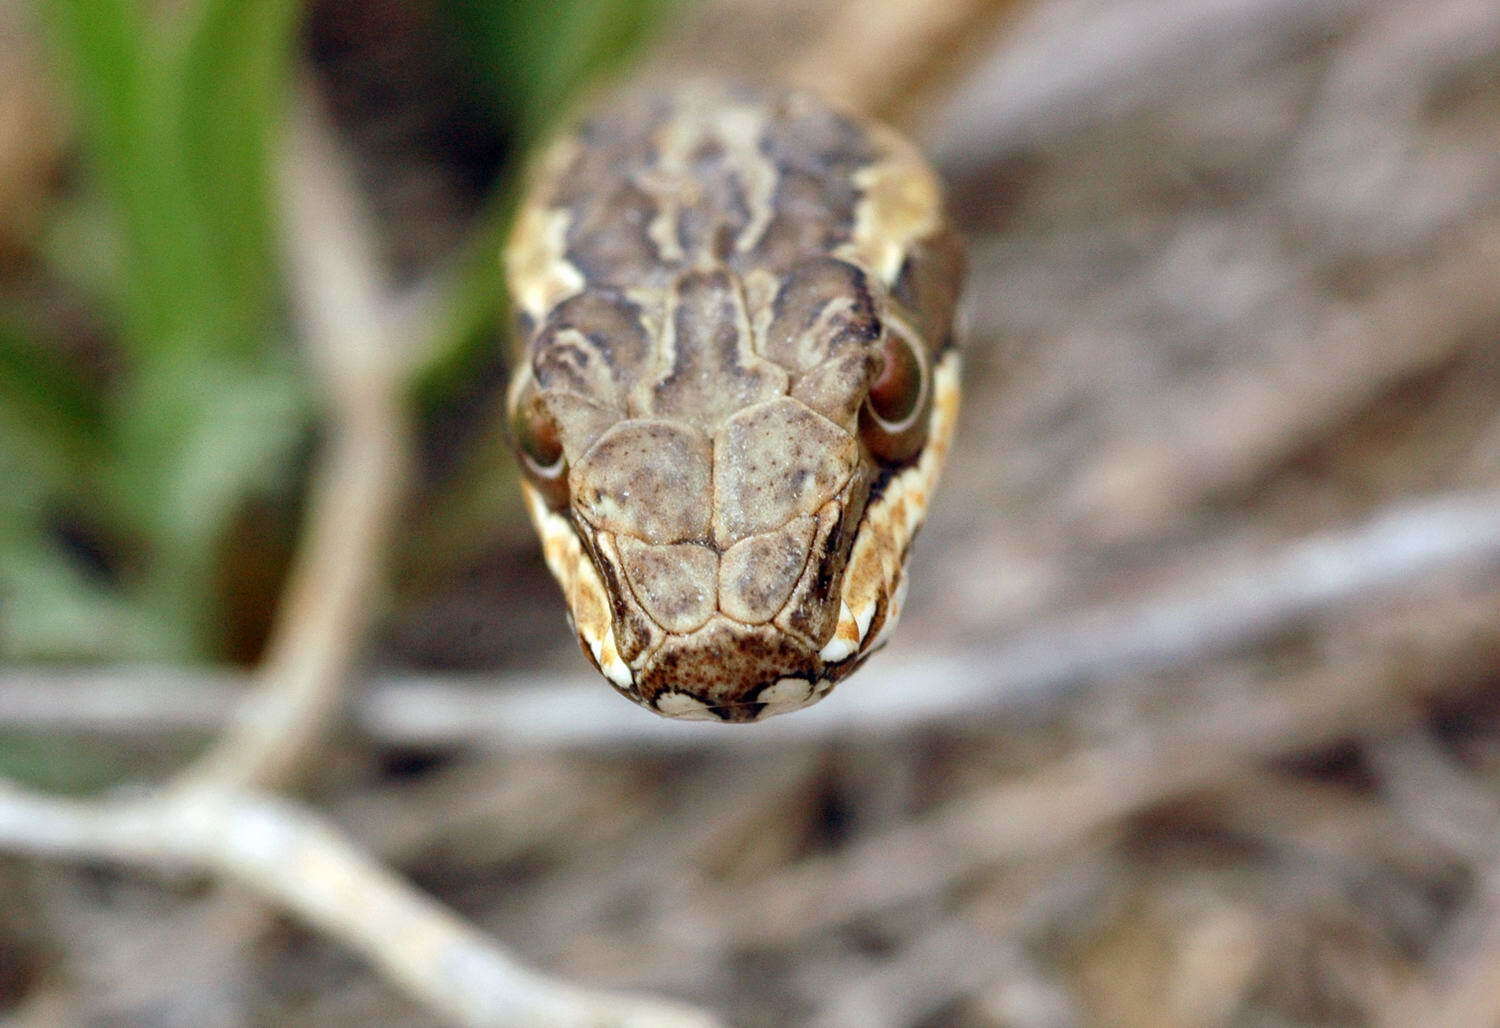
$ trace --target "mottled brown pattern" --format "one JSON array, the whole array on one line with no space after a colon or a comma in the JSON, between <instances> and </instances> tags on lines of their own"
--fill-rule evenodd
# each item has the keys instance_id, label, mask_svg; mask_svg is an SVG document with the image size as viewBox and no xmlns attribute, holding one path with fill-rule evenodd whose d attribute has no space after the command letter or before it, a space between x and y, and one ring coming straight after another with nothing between
<instances>
[{"instance_id":1,"label":"mottled brown pattern","mask_svg":"<svg viewBox=\"0 0 1500 1028\"><path fill-rule=\"evenodd\" d=\"M717 609L717 582L720 560L719 555L709 547L691 543L663 546L653 546L622 535L617 541L624 569L634 597L649 616L667 632L678 634L688 633L702 626Z\"/></svg>"},{"instance_id":2,"label":"mottled brown pattern","mask_svg":"<svg viewBox=\"0 0 1500 1028\"><path fill-rule=\"evenodd\" d=\"M809 646L822 643L832 634L838 615L839 586L853 533L844 531L847 509L857 509L862 503L849 508L841 504L831 504L819 512L807 562L786 604L775 618L775 624L788 634L806 641Z\"/></svg>"},{"instance_id":3,"label":"mottled brown pattern","mask_svg":"<svg viewBox=\"0 0 1500 1028\"><path fill-rule=\"evenodd\" d=\"M575 509L590 525L602 531L623 532L650 543L665 544L706 538L712 506L710 473L711 453L707 439L691 429L668 421L627 420L615 425L575 464L570 476Z\"/></svg>"},{"instance_id":4,"label":"mottled brown pattern","mask_svg":"<svg viewBox=\"0 0 1500 1028\"><path fill-rule=\"evenodd\" d=\"M720 615L694 636L669 636L638 680L642 698L649 703L665 692L681 692L697 698L710 708L722 708L721 715L727 720L754 719L750 717L736 717L733 708L750 705L763 687L789 675L815 679L819 670L815 657L807 653L793 640L770 626L749 627ZM703 660L705 651L717 655L714 661Z\"/></svg>"},{"instance_id":5,"label":"mottled brown pattern","mask_svg":"<svg viewBox=\"0 0 1500 1028\"><path fill-rule=\"evenodd\" d=\"M847 262L828 257L816 257L800 261L786 270L772 306L764 343L766 355L801 376L831 358L868 353L870 345L880 336L881 327L865 273Z\"/></svg>"},{"instance_id":6,"label":"mottled brown pattern","mask_svg":"<svg viewBox=\"0 0 1500 1028\"><path fill-rule=\"evenodd\" d=\"M506 259L526 351L510 396L514 411L544 420L568 462L564 483L532 483L554 510L564 493L567 518L533 508L555 571L570 586L570 601L597 605L601 588L611 617L577 619L592 660L620 687L669 714L744 720L813 700L827 690L783 684L766 704L753 698L786 676L811 683L840 678L866 657L874 639L858 633L872 618L843 604L843 575L874 485L915 462L929 425L925 410L896 466L881 463L890 447L870 447L862 408L878 370L889 317L917 328L919 347L941 347L948 338L959 269L930 174L912 149L888 131L832 109L808 94L697 82L624 95L601 108L539 162L536 188L521 211ZM886 593L900 587L902 560L862 564L863 588L886 621ZM903 549L911 526L880 511L880 534ZM937 465L920 468L922 505ZM583 575L575 561L593 561L598 576Z\"/></svg>"},{"instance_id":7,"label":"mottled brown pattern","mask_svg":"<svg viewBox=\"0 0 1500 1028\"><path fill-rule=\"evenodd\" d=\"M756 249L755 259L770 267L784 268L799 257L827 255L850 238L859 194L854 182L855 172L880 158L867 134L849 118L831 111L804 95L782 105L782 117L770 124L762 146L779 173L771 223Z\"/></svg>"},{"instance_id":8,"label":"mottled brown pattern","mask_svg":"<svg viewBox=\"0 0 1500 1028\"><path fill-rule=\"evenodd\" d=\"M759 624L770 620L783 607L807 562L817 519L809 516L795 518L777 530L744 538L725 551L720 562L718 587L720 608L731 617L749 624Z\"/></svg>"},{"instance_id":9,"label":"mottled brown pattern","mask_svg":"<svg viewBox=\"0 0 1500 1028\"><path fill-rule=\"evenodd\" d=\"M721 546L728 546L748 535L774 530L796 517L815 513L853 474L861 471L856 440L852 435L788 396L743 409L729 418L717 438L714 453L714 539Z\"/></svg>"},{"instance_id":10,"label":"mottled brown pattern","mask_svg":"<svg viewBox=\"0 0 1500 1028\"><path fill-rule=\"evenodd\" d=\"M643 321L641 309L613 289L589 289L563 301L554 308L532 345L534 373L540 386L554 392L575 392L594 401L624 410L626 389L648 366L656 349Z\"/></svg>"},{"instance_id":11,"label":"mottled brown pattern","mask_svg":"<svg viewBox=\"0 0 1500 1028\"><path fill-rule=\"evenodd\" d=\"M750 227L751 213L748 191L731 155L720 142L710 139L700 143L689 158L690 175L699 187L698 191L684 199L679 208L676 237L679 245L685 254L706 254L720 261L732 258L737 239Z\"/></svg>"},{"instance_id":12,"label":"mottled brown pattern","mask_svg":"<svg viewBox=\"0 0 1500 1028\"><path fill-rule=\"evenodd\" d=\"M554 204L577 212L568 233L567 257L593 284L659 283L676 269L701 264L705 258L725 260L738 270L759 266L781 268L800 257L826 255L851 237L858 195L852 175L881 156L859 124L803 93L774 94L699 83L667 98L647 91L629 94L580 126L577 156L559 178ZM759 212L750 182L757 176L741 153L714 132L716 115L734 106L757 112L764 123L752 142L774 183L768 209ZM671 234L681 253L665 252L649 231L653 220L664 206L675 215ZM674 163L663 158L672 151L672 132L696 121L708 124L708 131L693 136ZM758 218L765 223L755 240L740 237Z\"/></svg>"},{"instance_id":13,"label":"mottled brown pattern","mask_svg":"<svg viewBox=\"0 0 1500 1028\"><path fill-rule=\"evenodd\" d=\"M667 298L666 328L655 380L645 383L636 409L641 416L675 418L711 435L726 419L742 408L784 394L789 381L787 371L756 353L745 301L737 277L722 268L709 272L684 272L672 285Z\"/></svg>"}]
</instances>

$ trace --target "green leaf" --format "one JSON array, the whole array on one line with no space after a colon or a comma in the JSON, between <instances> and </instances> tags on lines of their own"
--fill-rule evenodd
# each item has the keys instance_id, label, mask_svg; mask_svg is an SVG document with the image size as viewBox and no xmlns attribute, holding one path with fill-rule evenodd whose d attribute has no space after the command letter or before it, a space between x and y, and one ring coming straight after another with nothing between
<instances>
[{"instance_id":1,"label":"green leaf","mask_svg":"<svg viewBox=\"0 0 1500 1028\"><path fill-rule=\"evenodd\" d=\"M196 215L214 242L216 286L234 337L252 345L261 342L272 307L276 257L270 161L287 98L291 53L299 6L296 0L209 0L198 5L173 79L181 104L180 125L187 176L195 183Z\"/></svg>"},{"instance_id":2,"label":"green leaf","mask_svg":"<svg viewBox=\"0 0 1500 1028\"><path fill-rule=\"evenodd\" d=\"M149 0L41 0L77 102L89 167L113 214L116 260L77 263L84 277L114 272L119 285L92 290L118 299L121 349L128 359L124 379L113 390L102 418L108 447L96 483L126 533L143 551L127 591L133 605L175 637L210 625L214 563L226 530L250 494L284 483L293 470L289 457L309 426L308 401L287 358L278 289L271 158L289 91L291 55L300 6L297 0L195 0L163 7ZM29 555L31 590L64 595L68 575L56 571L43 544ZM71 610L87 606L77 592Z\"/></svg>"},{"instance_id":3,"label":"green leaf","mask_svg":"<svg viewBox=\"0 0 1500 1028\"><path fill-rule=\"evenodd\" d=\"M284 102L298 5L294 0L203 0L184 14L188 25L164 26L144 13L142 0L43 0L57 42L67 60L93 169L117 211L123 251L125 341L137 354L150 355L200 348L244 354L261 345L274 287L274 244L269 196L269 148Z\"/></svg>"},{"instance_id":4,"label":"green leaf","mask_svg":"<svg viewBox=\"0 0 1500 1028\"><path fill-rule=\"evenodd\" d=\"M16 450L16 437L0 435L0 480L7 484L0 492L0 660L159 658L188 655L178 624L154 617L86 570L63 546L51 530L56 492L54 485L37 472L33 454Z\"/></svg>"},{"instance_id":5,"label":"green leaf","mask_svg":"<svg viewBox=\"0 0 1500 1028\"><path fill-rule=\"evenodd\" d=\"M96 399L67 365L13 325L0 320L0 435L11 452L27 456L24 472L56 487L73 486L96 467L101 455L101 413Z\"/></svg>"},{"instance_id":6,"label":"green leaf","mask_svg":"<svg viewBox=\"0 0 1500 1028\"><path fill-rule=\"evenodd\" d=\"M42 8L49 16L53 38L63 53L83 125L90 166L116 210L123 251L125 342L138 352L179 346L197 330L208 337L224 329L215 322L220 309L206 268L212 265L208 234L193 216L194 185L183 166L181 142L174 121L177 104L161 46L139 0L43 0Z\"/></svg>"},{"instance_id":7,"label":"green leaf","mask_svg":"<svg viewBox=\"0 0 1500 1028\"><path fill-rule=\"evenodd\" d=\"M62 549L31 533L24 538L0 537L0 657L10 661L65 660L74 661L119 661L184 659L196 652L197 642L191 622L163 616L118 591L94 580Z\"/></svg>"},{"instance_id":8,"label":"green leaf","mask_svg":"<svg viewBox=\"0 0 1500 1028\"><path fill-rule=\"evenodd\" d=\"M222 361L205 361L158 369L143 379L130 407L119 419L117 447L122 457L109 481L110 489L149 539L150 561L141 588L149 606L165 616L178 616L198 627L206 640L213 637L211 598L216 556L225 530L250 494L283 490L295 471L288 457L308 429L307 397L290 364L237 365Z\"/></svg>"}]
</instances>

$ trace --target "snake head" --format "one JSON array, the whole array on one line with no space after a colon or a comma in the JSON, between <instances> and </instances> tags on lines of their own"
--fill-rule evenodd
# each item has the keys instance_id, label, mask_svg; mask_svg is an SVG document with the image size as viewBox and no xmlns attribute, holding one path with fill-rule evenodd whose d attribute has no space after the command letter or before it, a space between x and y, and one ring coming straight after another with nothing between
<instances>
[{"instance_id":1,"label":"snake head","mask_svg":"<svg viewBox=\"0 0 1500 1028\"><path fill-rule=\"evenodd\" d=\"M912 152L798 95L769 101L732 94L645 104L582 134L545 161L544 185L519 218L507 260L525 350L508 396L527 504L586 656L622 694L664 716L741 722L809 705L862 663L890 634L904 599L907 554L945 454L957 406L957 355L947 333L958 265L948 258L930 174Z\"/></svg>"}]
</instances>

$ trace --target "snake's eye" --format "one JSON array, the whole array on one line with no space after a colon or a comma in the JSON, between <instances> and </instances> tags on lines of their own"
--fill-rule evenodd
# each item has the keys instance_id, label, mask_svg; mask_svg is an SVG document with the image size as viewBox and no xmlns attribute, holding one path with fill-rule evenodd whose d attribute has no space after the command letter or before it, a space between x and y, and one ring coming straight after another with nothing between
<instances>
[{"instance_id":1,"label":"snake's eye","mask_svg":"<svg viewBox=\"0 0 1500 1028\"><path fill-rule=\"evenodd\" d=\"M861 420L862 434L871 451L877 458L892 462L904 461L915 455L925 440L926 423L920 416L926 404L927 372L918 343L894 325L888 325L877 351L877 365Z\"/></svg>"},{"instance_id":2,"label":"snake's eye","mask_svg":"<svg viewBox=\"0 0 1500 1028\"><path fill-rule=\"evenodd\" d=\"M558 425L534 391L528 389L514 406L511 427L523 467L528 477L555 508L567 503L567 464Z\"/></svg>"},{"instance_id":3,"label":"snake's eye","mask_svg":"<svg viewBox=\"0 0 1500 1028\"><path fill-rule=\"evenodd\" d=\"M914 414L921 399L922 385L922 369L919 359L905 336L895 332L887 332L878 356L879 369L869 389L870 410L887 429L898 430Z\"/></svg>"}]
</instances>

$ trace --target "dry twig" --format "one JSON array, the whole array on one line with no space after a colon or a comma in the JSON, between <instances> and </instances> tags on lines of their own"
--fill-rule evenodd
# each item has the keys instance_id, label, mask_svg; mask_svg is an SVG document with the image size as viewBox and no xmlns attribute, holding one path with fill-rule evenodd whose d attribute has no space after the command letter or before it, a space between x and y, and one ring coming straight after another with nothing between
<instances>
[{"instance_id":1,"label":"dry twig","mask_svg":"<svg viewBox=\"0 0 1500 1028\"><path fill-rule=\"evenodd\" d=\"M0 848L33 856L78 858L210 872L248 888L365 955L412 996L460 1023L476 1025L713 1025L709 1016L676 1004L587 991L541 976L521 967L476 930L378 865L300 806L261 795L203 788L139 800L93 803L42 797L0 784Z\"/></svg>"},{"instance_id":2,"label":"dry twig","mask_svg":"<svg viewBox=\"0 0 1500 1028\"><path fill-rule=\"evenodd\" d=\"M1068 687L1082 681L1205 660L1348 607L1421 591L1425 583L1457 569L1490 582L1500 562L1500 494L1478 493L1439 497L1391 509L1361 526L1295 541L1274 553L1243 557L1203 578L1130 603L1111 604L1043 622L1012 638L974 641L953 656L918 655L880 660L818 707L747 730L664 720L619 701L590 676L494 680L470 686L454 680L401 679L379 682L354 704L353 716L363 731L391 745L462 745L523 750L571 748L609 751L760 747L836 737L884 736L938 725L968 731L1019 705L1066 701ZM0 722L42 730L154 733L171 728L215 729L234 710L233 676L192 679L150 671L55 672L28 670L0 674Z\"/></svg>"},{"instance_id":3,"label":"dry twig","mask_svg":"<svg viewBox=\"0 0 1500 1028\"><path fill-rule=\"evenodd\" d=\"M825 28L816 45L807 49L788 69L787 78L859 110L895 120L914 109L913 97L954 66L957 57L978 40L987 40L1003 17L1015 15L1027 5L1019 0L929 0L920 4L902 0L856 0L845 5Z\"/></svg>"},{"instance_id":4,"label":"dry twig","mask_svg":"<svg viewBox=\"0 0 1500 1028\"><path fill-rule=\"evenodd\" d=\"M1401 382L1439 366L1466 347L1473 348L1500 314L1494 283L1500 275L1500 219L1487 218L1459 239L1448 240L1416 270L1400 276L1371 296L1336 312L1306 351L1309 358L1282 375L1217 383L1198 423L1170 447L1138 447L1100 455L1098 464L1079 488L1082 506L1101 520L1126 521L1136 529L1167 524L1207 496L1246 485L1283 463L1289 456L1364 409Z\"/></svg>"}]
</instances>

